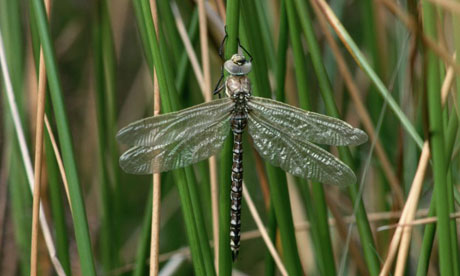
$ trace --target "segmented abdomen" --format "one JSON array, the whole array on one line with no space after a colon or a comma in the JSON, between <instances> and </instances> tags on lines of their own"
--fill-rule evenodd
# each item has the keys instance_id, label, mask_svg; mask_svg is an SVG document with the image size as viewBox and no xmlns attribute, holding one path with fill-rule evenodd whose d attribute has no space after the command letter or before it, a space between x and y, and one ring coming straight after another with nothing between
<instances>
[{"instance_id":1,"label":"segmented abdomen","mask_svg":"<svg viewBox=\"0 0 460 276\"><path fill-rule=\"evenodd\" d=\"M247 123L247 116L243 113L233 115L231 122L234 142L233 149L233 161L231 179L231 209L230 218L231 216L230 225L230 245L232 252L232 257L234 261L238 254L240 244L241 212L242 185L243 177L243 143L242 139L243 131Z\"/></svg>"}]
</instances>

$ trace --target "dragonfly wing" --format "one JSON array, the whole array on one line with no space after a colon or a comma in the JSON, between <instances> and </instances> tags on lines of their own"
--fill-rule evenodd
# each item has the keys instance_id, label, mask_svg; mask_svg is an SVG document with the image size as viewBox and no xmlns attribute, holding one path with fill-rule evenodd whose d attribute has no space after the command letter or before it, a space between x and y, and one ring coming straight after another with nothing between
<instances>
[{"instance_id":1,"label":"dragonfly wing","mask_svg":"<svg viewBox=\"0 0 460 276\"><path fill-rule=\"evenodd\" d=\"M233 108L234 104L230 98L224 98L201 104L176 112L164 114L143 119L132 123L120 130L117 135L117 139L121 143L133 146L157 146L176 142L181 140L188 139L199 134L203 130L214 124L217 119L225 116L230 113Z\"/></svg>"},{"instance_id":2,"label":"dragonfly wing","mask_svg":"<svg viewBox=\"0 0 460 276\"><path fill-rule=\"evenodd\" d=\"M352 145L358 145L367 141L368 137L366 133L359 129L353 127L344 121L334 118L316 113L303 110L271 99L258 97L252 97L248 103L251 113L263 118L272 125L293 137L298 137L315 143L339 146Z\"/></svg>"},{"instance_id":3,"label":"dragonfly wing","mask_svg":"<svg viewBox=\"0 0 460 276\"><path fill-rule=\"evenodd\" d=\"M170 142L159 143L150 146L138 145L125 152L120 158L120 165L125 172L135 174L143 174L158 173L184 167L208 158L218 153L223 143L230 132L230 113L222 115L220 118L214 118L213 123L209 124L194 135L184 135L179 139L174 139Z\"/></svg>"},{"instance_id":4,"label":"dragonfly wing","mask_svg":"<svg viewBox=\"0 0 460 276\"><path fill-rule=\"evenodd\" d=\"M262 117L252 111L249 115L248 130L253 140L255 148L263 158L273 165L279 167L293 175L329 184L340 186L346 186L356 182L356 178L352 170L333 155L319 147L302 139L291 139L287 133L279 129L277 125L273 125L266 117Z\"/></svg>"}]
</instances>

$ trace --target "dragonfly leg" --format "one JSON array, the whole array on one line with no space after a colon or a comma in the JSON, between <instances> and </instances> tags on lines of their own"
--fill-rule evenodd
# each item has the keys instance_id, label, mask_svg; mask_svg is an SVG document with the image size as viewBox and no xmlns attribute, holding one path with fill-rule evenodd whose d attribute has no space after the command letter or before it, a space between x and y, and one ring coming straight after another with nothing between
<instances>
[{"instance_id":1,"label":"dragonfly leg","mask_svg":"<svg viewBox=\"0 0 460 276\"><path fill-rule=\"evenodd\" d=\"M219 56L223 59L224 59L223 52L225 42L228 37L227 28L226 24L224 27L225 33L225 35L223 39L219 48Z\"/></svg>"},{"instance_id":2,"label":"dragonfly leg","mask_svg":"<svg viewBox=\"0 0 460 276\"><path fill-rule=\"evenodd\" d=\"M223 79L224 79L224 75L223 66L221 69L221 75L219 80L213 92L213 96L214 95L218 94L219 96L220 99L221 97L220 91L224 88L225 84L221 84Z\"/></svg>"},{"instance_id":3,"label":"dragonfly leg","mask_svg":"<svg viewBox=\"0 0 460 276\"><path fill-rule=\"evenodd\" d=\"M238 44L241 49L249 56L249 60L252 62L253 61L253 57L252 56L247 49L242 46L239 37L238 39Z\"/></svg>"}]
</instances>

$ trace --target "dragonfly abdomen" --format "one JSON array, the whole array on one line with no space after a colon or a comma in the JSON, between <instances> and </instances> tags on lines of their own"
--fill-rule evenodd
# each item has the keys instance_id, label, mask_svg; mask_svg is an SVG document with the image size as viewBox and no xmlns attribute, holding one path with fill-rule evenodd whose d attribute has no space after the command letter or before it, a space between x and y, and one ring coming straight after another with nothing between
<instances>
[{"instance_id":1,"label":"dragonfly abdomen","mask_svg":"<svg viewBox=\"0 0 460 276\"><path fill-rule=\"evenodd\" d=\"M232 252L232 257L234 261L238 254L240 244L241 216L241 202L242 194L243 172L243 141L242 137L244 129L247 124L247 115L243 112L235 112L232 117L231 124L233 135L233 161L231 179L231 211L230 218L231 216L230 225L230 245Z\"/></svg>"}]
</instances>

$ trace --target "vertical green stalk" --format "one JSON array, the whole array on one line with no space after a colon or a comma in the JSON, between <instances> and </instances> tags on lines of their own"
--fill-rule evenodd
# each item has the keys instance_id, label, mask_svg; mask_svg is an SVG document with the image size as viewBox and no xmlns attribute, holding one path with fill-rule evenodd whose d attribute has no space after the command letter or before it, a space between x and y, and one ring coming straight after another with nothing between
<instances>
[{"instance_id":1,"label":"vertical green stalk","mask_svg":"<svg viewBox=\"0 0 460 276\"><path fill-rule=\"evenodd\" d=\"M336 273L334 257L332 247L328 222L327 209L324 196L323 186L319 183L312 183L312 187L313 197L310 197L310 192L305 192L309 189L307 181L299 180L299 184L307 187L301 188L304 192L305 202L309 219L312 226L311 231L312 233L316 257L316 262L322 275L335 275ZM309 98L309 93L306 78L308 74L306 69L305 58L302 45L300 39L300 31L298 27L298 20L293 1L291 0L286 0L290 38L294 56L296 79L297 83L300 107L306 110L311 110L311 104Z\"/></svg>"},{"instance_id":2,"label":"vertical green stalk","mask_svg":"<svg viewBox=\"0 0 460 276\"><path fill-rule=\"evenodd\" d=\"M180 194L187 233L189 240L196 275L214 275L215 273L206 231L203 221L202 214L197 202L199 202L195 179L191 168L177 169L173 172ZM136 0L133 4L138 5L135 10L141 12L139 15L142 19L145 30L144 45L147 45L152 57L157 76L161 97L161 106L164 113L171 112L178 109L178 102L176 89L169 64L166 45L164 43L163 35L160 29L157 40L157 34L154 27L148 0Z\"/></svg>"},{"instance_id":3,"label":"vertical green stalk","mask_svg":"<svg viewBox=\"0 0 460 276\"><path fill-rule=\"evenodd\" d=\"M270 206L268 212L268 220L267 231L271 241L275 244L276 244L277 224L276 218L276 214L274 209L273 204L270 203ZM268 276L274 276L275 274L275 263L272 256L269 251L268 253L267 251L265 258L265 275Z\"/></svg>"},{"instance_id":4,"label":"vertical green stalk","mask_svg":"<svg viewBox=\"0 0 460 276\"><path fill-rule=\"evenodd\" d=\"M297 247L288 190L285 174L280 168L275 168L266 162L266 169L270 188L271 202L274 207L282 243L284 258L284 263L289 274L292 275L299 275L303 274ZM253 2L246 2L245 7L242 11L242 15L244 22L243 34L247 48L254 58L252 63L253 69L251 76L253 83L253 94L258 96L271 97L271 91L268 79L268 71L266 59L266 53L264 53L264 48L261 44L263 40L261 36L261 30L254 12L257 8Z\"/></svg>"},{"instance_id":5,"label":"vertical green stalk","mask_svg":"<svg viewBox=\"0 0 460 276\"><path fill-rule=\"evenodd\" d=\"M139 32L139 36L140 35L143 48L143 52L146 60L145 61L150 70L151 75L153 78L153 58L150 43L148 39L148 35L147 28L143 15L142 5L141 5L140 1L133 0L133 7L135 15L135 17L137 21L137 28Z\"/></svg>"},{"instance_id":6,"label":"vertical green stalk","mask_svg":"<svg viewBox=\"0 0 460 276\"><path fill-rule=\"evenodd\" d=\"M191 202L193 209L195 220L194 222L197 228L198 242L200 246L202 255L204 260L206 275L215 275L215 271L213 258L209 243L209 239L207 233L206 226L203 214L200 203L203 200L199 199L196 179L193 171L191 167L187 167L189 168L185 168L185 174L187 179L187 183L189 191Z\"/></svg>"},{"instance_id":7,"label":"vertical green stalk","mask_svg":"<svg viewBox=\"0 0 460 276\"><path fill-rule=\"evenodd\" d=\"M113 42L107 5L106 1L98 1L95 5L96 13L95 11L93 26L93 58L95 77L96 108L98 136L98 143L100 174L101 216L100 252L104 273L108 273L112 269L117 267L118 259L118 242L115 219L120 212L117 206L119 192L118 185L119 174L118 163L118 154L116 145L114 141L116 125L115 104L115 58Z\"/></svg>"},{"instance_id":8,"label":"vertical green stalk","mask_svg":"<svg viewBox=\"0 0 460 276\"><path fill-rule=\"evenodd\" d=\"M430 257L436 230L436 223L432 223L425 226L421 248L419 258L418 257L417 274L418 276L427 275ZM457 134L458 120L457 116L450 116L446 136L446 153L451 153L455 144L455 139ZM432 200L430 204L429 211L427 216L432 217L436 215L436 200L437 196L433 195ZM455 254L451 254L453 255L453 262L457 261L454 258Z\"/></svg>"},{"instance_id":9,"label":"vertical green stalk","mask_svg":"<svg viewBox=\"0 0 460 276\"><path fill-rule=\"evenodd\" d=\"M54 153L48 132L45 130L45 148L46 166L48 175L50 202L55 235L57 256L63 268L67 275L71 275L71 267L69 249L69 241L66 224L66 215L64 206L66 205L63 199L62 181L60 181L60 176L58 167L56 161L56 157Z\"/></svg>"},{"instance_id":10,"label":"vertical green stalk","mask_svg":"<svg viewBox=\"0 0 460 276\"><path fill-rule=\"evenodd\" d=\"M230 245L230 229L229 225L230 219L230 187L229 183L231 178L232 158L231 160L232 142L231 136L230 134L223 146L220 161L219 184L219 269L219 275L227 276L231 275L232 265L232 261ZM228 14L228 8L227 10L227 16Z\"/></svg>"},{"instance_id":11,"label":"vertical green stalk","mask_svg":"<svg viewBox=\"0 0 460 276\"><path fill-rule=\"evenodd\" d=\"M449 224L451 244L451 256L453 275L460 275L459 270L459 255L458 248L457 243L458 245L457 230L456 219L449 219ZM451 171L452 166L448 166L447 181L447 188L448 196L447 200L448 202L449 214L455 214L455 205L453 191L453 184L452 169Z\"/></svg>"},{"instance_id":12,"label":"vertical green stalk","mask_svg":"<svg viewBox=\"0 0 460 276\"><path fill-rule=\"evenodd\" d=\"M186 51L183 51L182 55L181 55L179 63L179 67L177 71L176 80L176 84L177 90L178 90L180 94L184 89L186 82L187 73L189 70L190 66L190 62L187 55ZM192 14L192 17L190 21L188 31L188 35L191 41L195 41L198 36L198 8L195 8Z\"/></svg>"},{"instance_id":13,"label":"vertical green stalk","mask_svg":"<svg viewBox=\"0 0 460 276\"><path fill-rule=\"evenodd\" d=\"M171 1L157 1L158 9L158 14L160 18L165 31L166 31L165 38L167 34L168 45L170 50L168 56L169 54L169 60L174 64L179 64L182 55L186 53L183 46L180 36L178 32L173 14L171 8ZM176 70L175 66L172 70Z\"/></svg>"},{"instance_id":14,"label":"vertical green stalk","mask_svg":"<svg viewBox=\"0 0 460 276\"><path fill-rule=\"evenodd\" d=\"M307 217L310 224L311 238L314 246L315 256L315 262L318 268L319 275L331 275L331 270L325 266L333 264L333 269L335 272L335 263L334 258L327 257L328 253L326 252L328 249L323 248L322 245L323 242L319 228L319 223L321 214L317 213L316 206L314 202L313 203L314 196L312 196L308 182L303 179L298 178L299 188L301 192L305 202L304 201ZM326 236L324 242L327 242L326 246L330 246L329 229L327 229ZM321 183L312 183L312 187L317 186L321 186Z\"/></svg>"},{"instance_id":15,"label":"vertical green stalk","mask_svg":"<svg viewBox=\"0 0 460 276\"><path fill-rule=\"evenodd\" d=\"M51 139L48 131L45 129L44 141L45 139L44 151L46 163L47 177L49 184L50 209L54 226L56 250L57 256L65 272L69 275L71 274L71 264L69 250L69 241L66 223L66 213L63 205L66 201L63 200L62 183L61 178L54 151L52 147ZM37 27L33 24L31 25L32 49L35 62L35 68L37 77L38 79L39 63L39 52L40 46ZM52 114L51 105L48 101L45 106L45 110L46 114ZM32 12L31 17L31 22L35 22Z\"/></svg>"},{"instance_id":16,"label":"vertical green stalk","mask_svg":"<svg viewBox=\"0 0 460 276\"><path fill-rule=\"evenodd\" d=\"M430 147L432 156L434 180L434 191L436 199L436 210L438 221L437 221L439 244L439 254L440 270L442 275L452 275L453 270L452 267L451 241L450 235L449 208L447 198L446 160L444 146L444 135L442 113L440 91L440 87L438 60L434 53L430 50L426 49L426 56L427 60L426 64L427 82L427 96L429 120ZM426 1L422 1L423 19L423 25L425 34L436 41L436 23L435 10L434 6Z\"/></svg>"},{"instance_id":17,"label":"vertical green stalk","mask_svg":"<svg viewBox=\"0 0 460 276\"><path fill-rule=\"evenodd\" d=\"M141 232L136 253L136 260L134 269L133 274L135 276L139 276L146 275L147 269L146 260L148 259L149 255L151 232L152 208L152 200L153 194L152 192L153 186L149 190L149 195L145 209L144 215Z\"/></svg>"},{"instance_id":18,"label":"vertical green stalk","mask_svg":"<svg viewBox=\"0 0 460 276\"><path fill-rule=\"evenodd\" d=\"M14 237L18 260L18 274L25 276L30 275L30 252L32 200L30 190L25 175L25 170L20 158L21 154L13 126L6 95L2 90L5 89L2 77L0 83L2 115L2 139L4 139L2 155L6 156L7 164L1 164L8 167L8 176L7 181L2 185L7 185L9 200L11 220L14 231ZM11 80L22 122L25 122L24 118L23 105L24 100L22 83L23 81L23 43L21 33L20 18L20 5L19 1L0 1L0 26L3 39L8 67L9 67Z\"/></svg>"},{"instance_id":19,"label":"vertical green stalk","mask_svg":"<svg viewBox=\"0 0 460 276\"><path fill-rule=\"evenodd\" d=\"M323 266L324 275L337 275L336 270L334 257L329 226L328 214L326 202L323 185L319 183L312 182L312 200L310 204L314 207L315 213L314 212L315 218L312 222L313 224L316 220L316 224L315 227L318 234L318 240L317 245L322 259L317 261Z\"/></svg>"},{"instance_id":20,"label":"vertical green stalk","mask_svg":"<svg viewBox=\"0 0 460 276\"><path fill-rule=\"evenodd\" d=\"M278 41L278 45L276 61L277 61L276 68L276 89L275 93L277 101L284 101L285 96L284 93L285 78L287 65L286 61L288 42L288 27L287 14L285 5L284 0L280 0L280 21ZM268 212L268 223L267 230L269 234L271 240L275 245L276 243L277 225L275 208L271 200L270 205ZM268 276L275 275L275 264L271 254L267 251L265 259L265 275Z\"/></svg>"},{"instance_id":21,"label":"vertical green stalk","mask_svg":"<svg viewBox=\"0 0 460 276\"><path fill-rule=\"evenodd\" d=\"M340 22L336 22L335 26L337 34L338 34L350 53L353 57L358 65L367 75L376 87L378 91L388 104L399 120L406 131L421 150L423 146L423 141L412 124L391 95L381 80L377 75L347 31ZM307 7L305 3L300 0L295 0L297 5L298 10L306 10ZM302 26L305 21L310 21L305 18L301 17ZM324 99L326 103L327 104L326 98Z\"/></svg>"},{"instance_id":22,"label":"vertical green stalk","mask_svg":"<svg viewBox=\"0 0 460 276\"><path fill-rule=\"evenodd\" d=\"M267 16L272 16L268 14L266 0L255 0L254 3L256 7L255 11L258 24L261 30L262 45L264 48L264 52L266 53L266 57L268 68L276 73L278 64L276 62L276 58L272 33Z\"/></svg>"},{"instance_id":23,"label":"vertical green stalk","mask_svg":"<svg viewBox=\"0 0 460 276\"><path fill-rule=\"evenodd\" d=\"M432 223L427 225L426 225L424 230L422 244L420 250L420 254L418 260L416 276L423 276L428 275L429 262L433 246L433 242L436 229L436 223ZM427 217L432 217L436 215L436 197L433 195L430 205Z\"/></svg>"},{"instance_id":24,"label":"vertical green stalk","mask_svg":"<svg viewBox=\"0 0 460 276\"><path fill-rule=\"evenodd\" d=\"M11 165L10 170L11 174L9 179L10 183L14 183L10 189L10 193L12 201L12 207L13 223L15 230L15 238L18 249L18 254L20 261L20 271L22 275L30 275L30 243L31 227L31 222L28 217L30 217L30 211L32 208L32 200L29 195L30 193L28 185L23 173L23 168L18 154L14 156L11 155ZM29 214L29 216L25 216L25 214ZM16 147L20 147L17 144Z\"/></svg>"},{"instance_id":25,"label":"vertical green stalk","mask_svg":"<svg viewBox=\"0 0 460 276\"><path fill-rule=\"evenodd\" d=\"M287 13L288 22L289 28L289 37L291 42L291 46L293 50L294 60L294 64L297 86L299 98L300 106L305 109L311 110L311 102L309 98L309 94L307 82L307 72L305 60L305 56L303 52L303 47L300 36L301 32L298 27L299 23L292 0L286 0L285 2Z\"/></svg>"},{"instance_id":26,"label":"vertical green stalk","mask_svg":"<svg viewBox=\"0 0 460 276\"><path fill-rule=\"evenodd\" d=\"M232 135L229 135L224 144L220 160L219 183L219 197L220 201L219 210L220 217L219 218L219 268L218 268L220 276L227 276L231 275L232 265L232 260L230 246L230 229L229 225L230 221L230 186L232 162ZM228 0L226 8L226 28L228 37L227 37L224 56L226 60L231 58L233 54L237 53L238 49L239 28L240 12L240 0Z\"/></svg>"},{"instance_id":27,"label":"vertical green stalk","mask_svg":"<svg viewBox=\"0 0 460 276\"><path fill-rule=\"evenodd\" d=\"M452 250L453 256L454 271L455 275L460 275L460 254L458 246L457 228L456 219L451 222L452 227L451 231L453 248ZM450 141L454 141L457 136L458 120L457 114L451 114L452 119L456 119L454 123L449 122L447 130L446 140L447 148L446 146L447 157L451 158L450 157L453 147L449 149ZM460 15L457 13L453 13L452 16L452 33L454 37L455 46L456 52L460 54ZM460 103L460 81L457 76L456 81L457 107ZM460 55L457 54L456 59L456 63L460 65ZM450 187L447 189L452 189L455 195L456 190ZM452 173L453 167L451 164L450 167ZM453 211L451 206L451 211L456 212Z\"/></svg>"},{"instance_id":28,"label":"vertical green stalk","mask_svg":"<svg viewBox=\"0 0 460 276\"><path fill-rule=\"evenodd\" d=\"M335 103L334 98L329 80L323 64L318 44L315 37L307 5L303 2L299 0L295 0L298 12L302 11L302 14L299 13L302 27L305 35L307 44L311 53L312 62L319 84L320 90L328 115L335 117L340 117ZM380 264L375 253L375 247L372 234L365 210L364 204L358 190L358 185L351 185L349 188L349 193L354 205L358 202L358 207L356 213L358 230L363 246L364 256L371 275L378 275ZM339 154L342 160L353 169L353 161L350 150L345 147L339 147Z\"/></svg>"},{"instance_id":29,"label":"vertical green stalk","mask_svg":"<svg viewBox=\"0 0 460 276\"><path fill-rule=\"evenodd\" d=\"M23 80L23 59L24 54L23 43L21 34L20 7L20 3L16 1L0 1L0 26L3 36L5 50L8 66L11 72L15 72L10 74L12 84L16 99L19 104L23 102L22 86ZM24 119L23 112L21 112L21 119ZM20 112L21 110L21 105L19 105Z\"/></svg>"},{"instance_id":30,"label":"vertical green stalk","mask_svg":"<svg viewBox=\"0 0 460 276\"><path fill-rule=\"evenodd\" d=\"M32 200L29 187L25 177L24 168L19 157L19 146L16 139L12 134L8 139L7 146L12 149L5 153L9 158L10 163L8 183L10 183L9 188L9 195L11 199L11 213L13 226L15 230L14 233L15 243L17 247L17 254L19 258L19 271L20 275L25 276L30 275L30 254L31 220ZM12 126L13 125L9 123L4 126L6 130L10 129L12 131L6 133L14 133ZM12 121L10 116L8 120Z\"/></svg>"},{"instance_id":31,"label":"vertical green stalk","mask_svg":"<svg viewBox=\"0 0 460 276\"><path fill-rule=\"evenodd\" d=\"M194 172L190 166L184 169L187 184L188 194L190 198L192 206L192 210L194 217L194 223L197 230L198 245L202 255L206 275L211 275L215 274L214 264L207 233L202 210L200 204L201 200L198 193L197 183ZM182 107L176 87L174 78L173 67L171 62L166 54L169 51L164 34L160 27L158 36L162 39L158 40L163 59L163 68L166 74L167 85L170 89L168 93L174 112Z\"/></svg>"},{"instance_id":32,"label":"vertical green stalk","mask_svg":"<svg viewBox=\"0 0 460 276\"><path fill-rule=\"evenodd\" d=\"M443 113L444 111L446 126L445 137L445 155L447 166L447 184L447 198L449 209L448 214L455 214L454 184L454 179L452 173L453 168L451 160L455 139L457 135L458 119L455 113L449 116L448 112L448 108L444 108ZM460 275L460 259L459 257L458 246L457 227L455 219L449 219L450 229L451 247L452 259L453 271L453 275Z\"/></svg>"},{"instance_id":33,"label":"vertical green stalk","mask_svg":"<svg viewBox=\"0 0 460 276\"><path fill-rule=\"evenodd\" d=\"M289 33L287 15L285 3L285 0L280 0L280 21L278 41L277 57L276 62L277 60L276 73L276 85L275 96L278 101L284 102L285 96L284 90L286 73L287 62L287 57L288 37Z\"/></svg>"},{"instance_id":34,"label":"vertical green stalk","mask_svg":"<svg viewBox=\"0 0 460 276\"><path fill-rule=\"evenodd\" d=\"M32 0L32 8L35 21L33 24L37 25L39 35L44 55L48 81L56 121L63 160L67 175L73 213L72 213L78 252L79 254L82 274L91 276L95 274L95 268L85 208L78 177L72 145L72 141L69 127L62 96L61 86L58 75L58 71L54 54L53 46L51 41L47 19L42 1L38 0Z\"/></svg>"},{"instance_id":35,"label":"vertical green stalk","mask_svg":"<svg viewBox=\"0 0 460 276\"><path fill-rule=\"evenodd\" d=\"M285 173L280 169L267 164L266 165L267 176L270 188L271 203L275 211L276 219L280 234L283 254L283 260L289 275L303 275L303 273L297 246L295 235L295 231L289 197L288 186L286 180Z\"/></svg>"},{"instance_id":36,"label":"vertical green stalk","mask_svg":"<svg viewBox=\"0 0 460 276\"><path fill-rule=\"evenodd\" d=\"M226 14L227 22L226 20L227 35L228 35L226 44L225 45L225 52L224 56L226 60L231 58L232 55L238 52L239 25L240 13L240 0L228 0L227 3L227 16Z\"/></svg>"},{"instance_id":37,"label":"vertical green stalk","mask_svg":"<svg viewBox=\"0 0 460 276\"><path fill-rule=\"evenodd\" d=\"M360 24L364 35L364 45L371 61L374 69L381 79L387 80L385 63L385 55L389 55L393 52L388 53L384 52L385 46L380 44L382 36L382 34L378 32L384 29L376 24L379 19L379 7L374 0L365 0L361 2L361 19L364 24ZM384 101L377 92L375 86L369 86L365 99L368 107L375 107L373 108L368 108L368 112L373 122L377 122L383 106ZM391 141L393 137L397 137L399 129L394 127L394 115L390 113L386 113L379 134L381 143L388 148L391 148L391 144L385 145L386 141ZM373 193L377 195L391 191L388 181L383 180L375 183L378 185ZM374 208L382 209L389 205L384 197L376 196L376 200L372 203ZM384 179L384 174L380 165L379 169L376 173L380 175L375 178ZM389 241L385 234L378 237L384 243ZM392 91L393 96L397 98L396 94L399 90L394 89L397 91ZM395 36L395 45L401 45ZM397 202L393 200L393 205L398 209ZM398 70L403 73L406 70ZM388 50L392 50L390 46Z\"/></svg>"},{"instance_id":38,"label":"vertical green stalk","mask_svg":"<svg viewBox=\"0 0 460 276\"><path fill-rule=\"evenodd\" d=\"M447 177L448 183L447 187L448 191L449 207L449 213L451 214L455 213L455 202L454 193L455 189L453 185L453 178L452 174L454 167L451 161L453 149L457 135L458 125L458 119L456 114L452 114L449 118L446 131L445 142L446 147L445 148L448 165L448 173ZM450 219L450 228L452 251L452 255L453 271L454 275L460 275L460 261L458 244L457 229L457 224L455 219ZM447 108L444 109L447 111Z\"/></svg>"},{"instance_id":39,"label":"vertical green stalk","mask_svg":"<svg viewBox=\"0 0 460 276\"><path fill-rule=\"evenodd\" d=\"M379 54L377 30L375 22L374 1L369 0L361 1L362 5L362 20L364 24L361 25L363 29L365 45L369 52L370 58L372 61L373 67L382 79L381 68L382 68ZM371 86L369 89L367 100L368 102L368 106L373 106L378 107L382 106L382 99L377 95L375 87ZM369 112L375 123L378 119L380 111L378 108L370 108Z\"/></svg>"}]
</instances>

